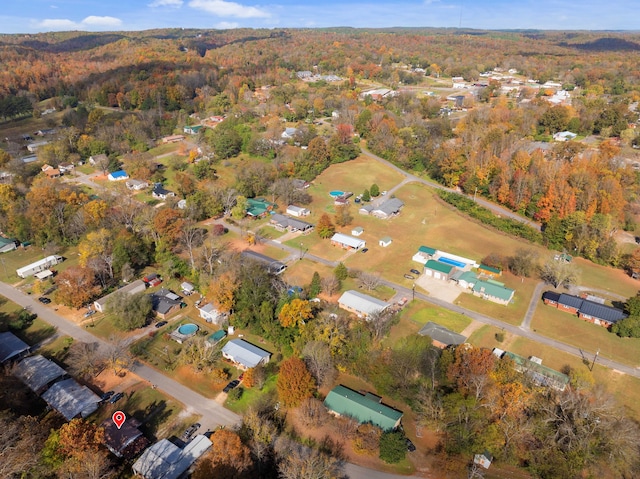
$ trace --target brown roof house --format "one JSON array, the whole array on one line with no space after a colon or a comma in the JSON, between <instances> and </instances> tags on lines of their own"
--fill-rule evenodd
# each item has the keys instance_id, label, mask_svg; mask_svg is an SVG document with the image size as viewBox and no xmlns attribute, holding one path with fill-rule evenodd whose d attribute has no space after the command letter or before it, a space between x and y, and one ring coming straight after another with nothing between
<instances>
[{"instance_id":1,"label":"brown roof house","mask_svg":"<svg viewBox=\"0 0 640 479\"><path fill-rule=\"evenodd\" d=\"M104 429L104 443L109 450L115 455L120 458L130 459L136 456L142 451L148 447L149 443L147 439L139 429L141 424L138 420L132 417L127 417L127 419L120 428L116 426L111 418L106 419L101 425Z\"/></svg>"}]
</instances>

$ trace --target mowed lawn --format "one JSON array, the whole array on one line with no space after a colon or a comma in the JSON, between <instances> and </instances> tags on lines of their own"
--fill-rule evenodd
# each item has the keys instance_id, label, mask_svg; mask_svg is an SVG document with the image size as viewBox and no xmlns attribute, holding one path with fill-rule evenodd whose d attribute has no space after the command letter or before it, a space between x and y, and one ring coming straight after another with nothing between
<instances>
[{"instance_id":1,"label":"mowed lawn","mask_svg":"<svg viewBox=\"0 0 640 479\"><path fill-rule=\"evenodd\" d=\"M541 334L575 346L583 349L589 354L593 354L600 349L600 355L622 363L634 366L640 365L640 338L621 338L602 327L583 321L576 316L545 305L540 301L532 321L531 328Z\"/></svg>"},{"instance_id":2,"label":"mowed lawn","mask_svg":"<svg viewBox=\"0 0 640 479\"><path fill-rule=\"evenodd\" d=\"M471 319L458 313L430 305L422 301L416 300L408 303L401 313L401 318L409 320L421 326L429 322L434 322L455 332L460 333L471 323Z\"/></svg>"},{"instance_id":3,"label":"mowed lawn","mask_svg":"<svg viewBox=\"0 0 640 479\"><path fill-rule=\"evenodd\" d=\"M579 371L588 377L592 377L595 383L604 385L607 391L615 396L620 404L624 405L628 414L637 420L640 420L640 379L601 366L596 362L592 372L589 371L589 366L582 358L556 350L556 349L521 337L517 337L505 332L505 340L501 343L495 340L495 335L500 329L490 326L483 326L473 333L469 341L478 347L492 348L496 347L507 350L525 357L534 356L543 359L543 364L557 370L561 370L566 366ZM593 351L586 351L585 360L589 362L593 361ZM597 327L592 325L595 329L603 329Z\"/></svg>"}]
</instances>

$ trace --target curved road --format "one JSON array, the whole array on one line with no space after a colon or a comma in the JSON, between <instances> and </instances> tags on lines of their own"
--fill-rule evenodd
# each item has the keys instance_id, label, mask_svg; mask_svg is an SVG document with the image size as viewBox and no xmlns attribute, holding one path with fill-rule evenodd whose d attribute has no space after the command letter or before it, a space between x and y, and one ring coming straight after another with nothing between
<instances>
[{"instance_id":1,"label":"curved road","mask_svg":"<svg viewBox=\"0 0 640 479\"><path fill-rule=\"evenodd\" d=\"M431 181L428 181L405 171L387 160L376 155L361 145L361 149L363 154L391 168L405 177L405 180L391 190L391 193L401 186L410 182L417 182L433 188L461 194L459 191L444 186ZM523 217L512 211L480 197L476 197L475 201L479 204L488 209L501 216L508 217L528 225L540 231L541 225ZM471 197L467 195L462 195L464 196Z\"/></svg>"}]
</instances>

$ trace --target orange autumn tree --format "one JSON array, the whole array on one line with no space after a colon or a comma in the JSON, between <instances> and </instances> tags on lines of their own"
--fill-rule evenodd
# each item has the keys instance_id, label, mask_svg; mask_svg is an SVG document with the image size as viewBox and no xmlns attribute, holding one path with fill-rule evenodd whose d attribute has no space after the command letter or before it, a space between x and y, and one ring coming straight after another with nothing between
<instances>
[{"instance_id":1,"label":"orange autumn tree","mask_svg":"<svg viewBox=\"0 0 640 479\"><path fill-rule=\"evenodd\" d=\"M225 272L217 278L211 280L207 292L207 296L214 304L218 310L224 313L230 312L235 302L235 294L239 286L239 282L232 272Z\"/></svg>"},{"instance_id":2,"label":"orange autumn tree","mask_svg":"<svg viewBox=\"0 0 640 479\"><path fill-rule=\"evenodd\" d=\"M231 430L227 429L218 429L211 437L212 446L209 450L199 461L192 477L194 479L224 478L235 479L242 479L256 477L252 473L253 461L252 461L249 448L243 444L238 434Z\"/></svg>"},{"instance_id":3,"label":"orange autumn tree","mask_svg":"<svg viewBox=\"0 0 640 479\"><path fill-rule=\"evenodd\" d=\"M281 363L280 370L277 381L277 388L279 399L286 407L297 407L303 400L312 396L316 389L316 382L303 361L297 357L291 357Z\"/></svg>"},{"instance_id":4,"label":"orange autumn tree","mask_svg":"<svg viewBox=\"0 0 640 479\"><path fill-rule=\"evenodd\" d=\"M313 317L313 313L309 301L296 298L283 306L278 316L280 323L283 327L299 327L305 324L305 321Z\"/></svg>"}]
</instances>

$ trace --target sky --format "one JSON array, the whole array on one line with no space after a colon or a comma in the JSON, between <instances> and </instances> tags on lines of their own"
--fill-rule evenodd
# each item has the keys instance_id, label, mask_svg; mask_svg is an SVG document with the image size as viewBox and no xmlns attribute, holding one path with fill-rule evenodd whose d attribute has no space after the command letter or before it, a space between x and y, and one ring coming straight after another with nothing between
<instances>
[{"instance_id":1,"label":"sky","mask_svg":"<svg viewBox=\"0 0 640 479\"><path fill-rule=\"evenodd\" d=\"M172 27L222 29L247 27L256 28L305 28L342 26L361 27L456 27L486 29L618 30L640 30L640 0L399 0L395 2L382 0L256 0L236 0L2 0L0 11L0 33L28 33L75 30L90 31L131 31Z\"/></svg>"}]
</instances>

